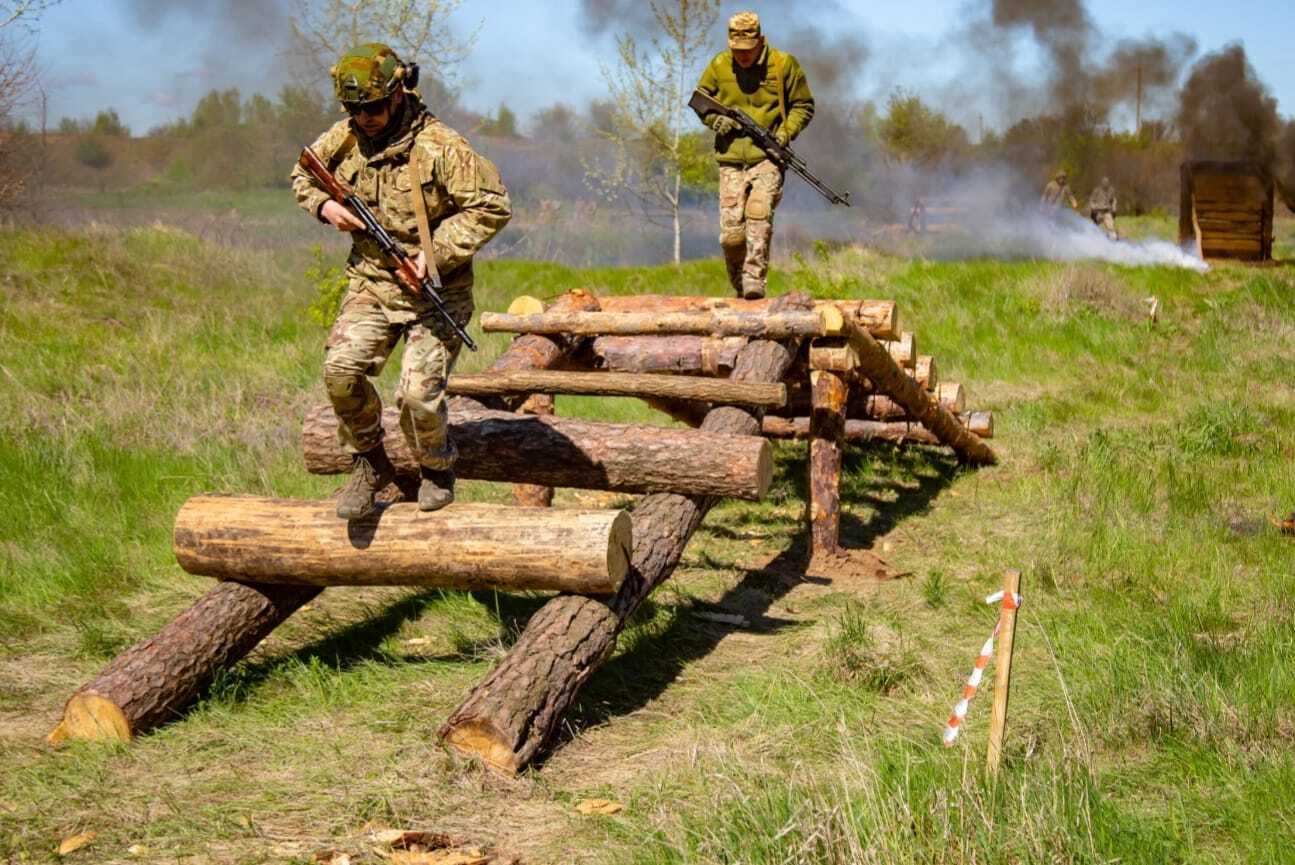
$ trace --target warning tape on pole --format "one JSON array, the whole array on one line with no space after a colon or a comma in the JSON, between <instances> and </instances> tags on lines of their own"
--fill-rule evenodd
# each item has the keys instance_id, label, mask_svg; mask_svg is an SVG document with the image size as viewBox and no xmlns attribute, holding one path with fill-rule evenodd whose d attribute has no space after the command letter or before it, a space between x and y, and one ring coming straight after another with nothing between
<instances>
[{"instance_id":1,"label":"warning tape on pole","mask_svg":"<svg viewBox=\"0 0 1295 865\"><path fill-rule=\"evenodd\" d=\"M959 734L971 701L975 696L983 678L985 670L992 656L995 642L1000 630L1002 619L1000 614L1000 619L995 625L989 637L984 644L965 686L961 698L955 705L946 726L943 737L943 743L947 748L955 742ZM1000 603L1003 610L1018 609L1021 603L1021 597L1018 593L1007 598L1001 590L986 597L984 602L991 605Z\"/></svg>"}]
</instances>

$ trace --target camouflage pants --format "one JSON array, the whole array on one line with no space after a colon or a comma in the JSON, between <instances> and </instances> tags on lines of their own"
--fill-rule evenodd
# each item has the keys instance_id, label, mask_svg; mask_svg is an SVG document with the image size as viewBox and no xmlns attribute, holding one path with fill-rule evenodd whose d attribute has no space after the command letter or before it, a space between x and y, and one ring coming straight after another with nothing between
<instances>
[{"instance_id":1,"label":"camouflage pants","mask_svg":"<svg viewBox=\"0 0 1295 865\"><path fill-rule=\"evenodd\" d=\"M762 297L765 293L773 226L773 213L782 196L784 173L771 161L765 160L750 167L719 165L720 243L724 253L729 278L734 291L743 296Z\"/></svg>"},{"instance_id":2,"label":"camouflage pants","mask_svg":"<svg viewBox=\"0 0 1295 865\"><path fill-rule=\"evenodd\" d=\"M458 454L448 436L448 416L445 392L449 373L461 347L458 337L431 313L384 305L366 286L366 280L354 278L325 345L324 378L327 392L339 421L339 439L346 450L353 453L369 450L382 442L382 402L369 377L378 376L402 335L406 343L396 397L402 431L414 456L428 469L450 468ZM473 307L470 290L445 294L445 303L458 321L467 322Z\"/></svg>"},{"instance_id":3,"label":"camouflage pants","mask_svg":"<svg viewBox=\"0 0 1295 865\"><path fill-rule=\"evenodd\" d=\"M1115 224L1115 220L1113 212L1106 210L1101 211L1093 211L1090 215L1092 221L1102 229L1110 240L1114 241L1120 239Z\"/></svg>"}]
</instances>

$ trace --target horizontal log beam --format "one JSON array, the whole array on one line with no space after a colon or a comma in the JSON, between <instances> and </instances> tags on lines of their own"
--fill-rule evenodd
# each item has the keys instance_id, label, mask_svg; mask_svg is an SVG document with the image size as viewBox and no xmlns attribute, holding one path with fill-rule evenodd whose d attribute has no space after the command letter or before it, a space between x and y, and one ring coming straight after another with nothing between
<instances>
[{"instance_id":1,"label":"horizontal log beam","mask_svg":"<svg viewBox=\"0 0 1295 865\"><path fill-rule=\"evenodd\" d=\"M203 495L188 499L176 517L172 546L180 567L193 575L266 583L320 586L404 585L469 589L547 590L592 595L610 595L618 589L628 567L631 536L630 516L625 511L534 508L458 503L432 513L422 512L414 502L388 505L367 521L338 520L335 502L286 500L249 496Z\"/></svg>"},{"instance_id":2,"label":"horizontal log beam","mask_svg":"<svg viewBox=\"0 0 1295 865\"><path fill-rule=\"evenodd\" d=\"M783 339L822 336L840 332L843 316L834 306L826 305L814 310L758 313L733 312L724 310L650 313L578 312L574 313L548 312L533 315L481 314L482 331L556 335L562 334L592 336L609 335L642 335L683 334L719 336L741 336L764 339Z\"/></svg>"},{"instance_id":3,"label":"horizontal log beam","mask_svg":"<svg viewBox=\"0 0 1295 865\"><path fill-rule=\"evenodd\" d=\"M758 500L766 494L772 477L772 454L767 442L759 438L653 426L600 423L553 416L520 415L470 407L465 400L455 400L450 411L450 435L460 454L454 470L460 478L635 493L674 492ZM308 412L303 427L303 448L307 470L315 474L349 473L352 459L337 440L337 419L330 406L320 406ZM399 473L415 475L419 469L400 428L398 410L391 406L382 413L386 449Z\"/></svg>"},{"instance_id":4,"label":"horizontal log beam","mask_svg":"<svg viewBox=\"0 0 1295 865\"><path fill-rule=\"evenodd\" d=\"M685 335L681 336L608 336L595 338L590 347L593 367L615 372L694 374L713 376L727 376L733 368L738 353L749 341L743 337L710 337Z\"/></svg>"},{"instance_id":5,"label":"horizontal log beam","mask_svg":"<svg viewBox=\"0 0 1295 865\"><path fill-rule=\"evenodd\" d=\"M849 442L880 441L899 443L909 442L939 446L943 444L935 435L919 423L854 419L845 421L844 439ZM762 434L769 438L802 440L811 438L810 419L806 417L788 418L765 416L762 421ZM988 439L993 437L993 412L982 411L970 413L961 419L967 430L981 438Z\"/></svg>"},{"instance_id":6,"label":"horizontal log beam","mask_svg":"<svg viewBox=\"0 0 1295 865\"><path fill-rule=\"evenodd\" d=\"M736 312L761 313L769 311L782 301L782 297L747 300L730 297L655 295L622 295L599 297L600 308L608 312L644 312L657 313L681 311L728 310ZM811 301L814 307L832 306L879 339L896 339L901 332L900 319L897 304L892 300L820 299Z\"/></svg>"},{"instance_id":7,"label":"horizontal log beam","mask_svg":"<svg viewBox=\"0 0 1295 865\"><path fill-rule=\"evenodd\" d=\"M470 396L529 393L646 397L690 400L724 404L774 407L786 404L786 388L782 383L740 382L719 379L630 373L548 371L519 371L505 374L452 375L447 385L450 394Z\"/></svg>"}]
</instances>

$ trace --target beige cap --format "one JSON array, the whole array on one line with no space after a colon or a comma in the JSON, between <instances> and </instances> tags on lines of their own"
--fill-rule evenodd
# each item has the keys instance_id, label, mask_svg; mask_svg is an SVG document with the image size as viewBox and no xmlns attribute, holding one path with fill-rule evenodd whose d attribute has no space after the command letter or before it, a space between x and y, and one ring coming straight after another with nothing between
<instances>
[{"instance_id":1,"label":"beige cap","mask_svg":"<svg viewBox=\"0 0 1295 865\"><path fill-rule=\"evenodd\" d=\"M746 50L759 47L761 38L761 30L759 18L756 12L747 11L734 14L728 21L728 44L731 49L740 50Z\"/></svg>"}]
</instances>

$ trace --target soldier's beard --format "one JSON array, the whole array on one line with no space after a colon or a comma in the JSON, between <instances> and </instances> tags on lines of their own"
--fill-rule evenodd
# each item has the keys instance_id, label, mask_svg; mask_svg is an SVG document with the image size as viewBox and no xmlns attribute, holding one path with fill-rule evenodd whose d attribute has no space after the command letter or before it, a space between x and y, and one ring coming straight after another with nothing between
<instances>
[{"instance_id":1,"label":"soldier's beard","mask_svg":"<svg viewBox=\"0 0 1295 865\"><path fill-rule=\"evenodd\" d=\"M364 135L375 148L380 148L393 139L404 126L409 100L406 95L392 110L389 121L381 131L372 136ZM364 134L362 127L359 131Z\"/></svg>"}]
</instances>

